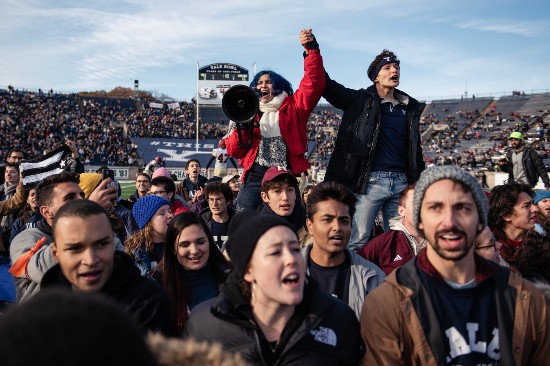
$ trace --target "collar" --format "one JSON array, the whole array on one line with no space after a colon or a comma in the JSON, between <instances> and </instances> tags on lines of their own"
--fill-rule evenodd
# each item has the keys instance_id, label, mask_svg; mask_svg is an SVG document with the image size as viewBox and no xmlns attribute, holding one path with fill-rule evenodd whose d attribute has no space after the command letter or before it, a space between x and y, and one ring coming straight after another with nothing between
<instances>
[{"instance_id":1,"label":"collar","mask_svg":"<svg viewBox=\"0 0 550 366\"><path fill-rule=\"evenodd\" d=\"M486 280L490 278L498 272L498 269L494 267L484 259L480 256L474 253L474 258L475 262L476 270L475 280L477 285ZM418 254L416 261L417 266L427 275L433 279L447 286L449 286L443 278L432 265L427 256L427 249L423 248Z\"/></svg>"}]
</instances>

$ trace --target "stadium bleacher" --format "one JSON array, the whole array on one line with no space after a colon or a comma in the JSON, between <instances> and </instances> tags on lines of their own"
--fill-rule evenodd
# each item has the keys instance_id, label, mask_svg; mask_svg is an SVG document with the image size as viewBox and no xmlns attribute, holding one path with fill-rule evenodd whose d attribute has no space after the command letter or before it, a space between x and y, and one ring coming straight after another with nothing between
<instances>
[{"instance_id":1,"label":"stadium bleacher","mask_svg":"<svg viewBox=\"0 0 550 366\"><path fill-rule=\"evenodd\" d=\"M9 148L18 147L36 157L51 148L59 138L72 138L77 140L85 161L94 164L128 165L141 163L132 143L132 137L147 137L191 139L195 137L195 106L191 103L180 103L179 109L151 108L148 102L129 98L81 97L74 94L63 95L50 93L20 92L13 90L0 90L0 138L5 142L0 152L4 158ZM490 97L449 100L435 100L428 104L422 115L423 148L425 156L431 161L456 161L458 156L475 156L478 166L487 166L487 158L501 153L506 144L506 136L514 129L521 130L546 155L546 140L550 141L547 131L549 126L550 97L549 93L526 95L520 93L495 99ZM309 153L310 160L318 162L322 167L327 164L341 119L341 111L327 104L319 104L311 115L308 127ZM227 118L219 106L200 106L200 138L220 138L227 130ZM536 131L542 124L544 132Z\"/></svg>"}]
</instances>

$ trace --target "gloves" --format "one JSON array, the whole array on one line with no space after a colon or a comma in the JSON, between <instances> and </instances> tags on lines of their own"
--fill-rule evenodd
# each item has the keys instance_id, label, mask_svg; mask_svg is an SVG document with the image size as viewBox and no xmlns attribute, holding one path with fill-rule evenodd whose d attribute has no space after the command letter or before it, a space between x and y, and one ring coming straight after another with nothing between
<instances>
[{"instance_id":1,"label":"gloves","mask_svg":"<svg viewBox=\"0 0 550 366\"><path fill-rule=\"evenodd\" d=\"M317 41L316 42L316 37L315 37L312 32L311 35L313 37L313 41L307 43L306 47L310 50L317 49L317 50L319 49L319 45Z\"/></svg>"}]
</instances>

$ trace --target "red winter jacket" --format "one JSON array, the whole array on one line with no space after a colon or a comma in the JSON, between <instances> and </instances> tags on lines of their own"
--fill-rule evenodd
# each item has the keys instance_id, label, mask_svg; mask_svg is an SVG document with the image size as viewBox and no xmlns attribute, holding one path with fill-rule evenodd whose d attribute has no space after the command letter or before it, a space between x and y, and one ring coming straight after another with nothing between
<instances>
[{"instance_id":1,"label":"red winter jacket","mask_svg":"<svg viewBox=\"0 0 550 366\"><path fill-rule=\"evenodd\" d=\"M287 159L290 165L290 169L297 175L307 170L310 165L305 156L307 149L307 141L306 126L311 113L321 98L326 82L322 58L319 50L309 50L309 54L304 59L304 68L305 72L298 88L293 95L286 98L279 109L279 124L282 137L287 147ZM251 148L240 148L236 129L225 139L227 151L230 156L241 160L237 163L245 168L240 179L245 182L246 177L256 158L258 151L260 139L260 129L256 126L252 133ZM242 130L242 141L249 141L250 132ZM255 117L259 122L259 114Z\"/></svg>"}]
</instances>

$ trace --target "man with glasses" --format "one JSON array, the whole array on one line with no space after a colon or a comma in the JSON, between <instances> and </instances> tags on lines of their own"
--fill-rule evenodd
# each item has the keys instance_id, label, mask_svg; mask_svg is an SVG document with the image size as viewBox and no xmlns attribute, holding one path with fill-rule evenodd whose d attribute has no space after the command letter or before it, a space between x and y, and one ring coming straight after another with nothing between
<instances>
[{"instance_id":1,"label":"man with glasses","mask_svg":"<svg viewBox=\"0 0 550 366\"><path fill-rule=\"evenodd\" d=\"M151 195L156 195L164 198L170 202L171 210L174 216L179 214L183 212L190 212L190 210L184 206L182 202L175 198L175 193L176 187L174 182L171 178L163 176L158 176L151 181L151 185L148 194Z\"/></svg>"},{"instance_id":2,"label":"man with glasses","mask_svg":"<svg viewBox=\"0 0 550 366\"><path fill-rule=\"evenodd\" d=\"M131 195L128 199L128 201L132 203L132 205L139 199L147 195L148 192L150 187L151 180L150 176L146 173L142 172L137 175L135 183L136 189L135 193Z\"/></svg>"},{"instance_id":3,"label":"man with glasses","mask_svg":"<svg viewBox=\"0 0 550 366\"><path fill-rule=\"evenodd\" d=\"M500 249L503 245L501 243L496 241L489 227L485 227L485 228L477 237L474 243L474 249L476 254L486 259L494 262L498 264L502 263L501 262L500 257Z\"/></svg>"}]
</instances>

